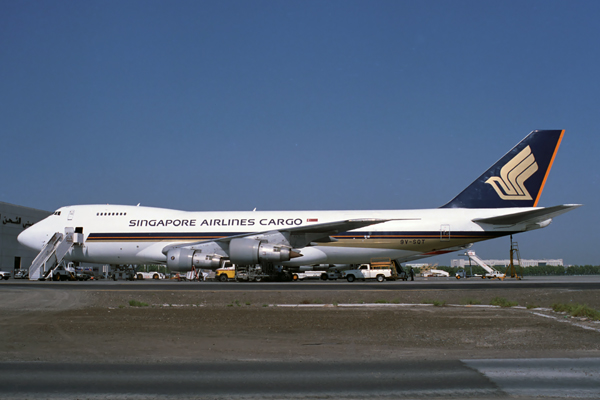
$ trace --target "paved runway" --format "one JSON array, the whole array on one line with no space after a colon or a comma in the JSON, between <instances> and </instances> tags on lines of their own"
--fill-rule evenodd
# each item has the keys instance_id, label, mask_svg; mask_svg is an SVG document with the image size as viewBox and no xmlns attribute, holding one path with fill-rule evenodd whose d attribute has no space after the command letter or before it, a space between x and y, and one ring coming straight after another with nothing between
<instances>
[{"instance_id":1,"label":"paved runway","mask_svg":"<svg viewBox=\"0 0 600 400\"><path fill-rule=\"evenodd\" d=\"M177 398L284 398L288 399L343 398L361 399L374 398L532 398L536 396L558 398L600 398L600 358L583 359L461 360L379 362L375 363L332 363L298 362L294 363L249 361L223 363L138 365L25 363L0 363L0 394L2 398L62 398L125 399L142 398L146 399Z\"/></svg>"},{"instance_id":2,"label":"paved runway","mask_svg":"<svg viewBox=\"0 0 600 400\"><path fill-rule=\"evenodd\" d=\"M414 281L379 282L371 281L349 283L344 280L332 281L321 281L317 280L294 282L199 282L155 281L151 280L137 281L115 281L109 280L78 282L51 282L15 280L1 281L0 286L19 288L31 287L66 290L93 290L98 289L119 291L138 290L175 290L240 291L266 291L294 290L313 291L317 290L360 291L378 290L384 291L421 290L435 289L440 290L470 290L493 289L549 289L594 290L600 289L600 275L576 276L526 277L522 280L507 279L503 281L471 278L467 280L457 280L453 278L418 278Z\"/></svg>"}]
</instances>

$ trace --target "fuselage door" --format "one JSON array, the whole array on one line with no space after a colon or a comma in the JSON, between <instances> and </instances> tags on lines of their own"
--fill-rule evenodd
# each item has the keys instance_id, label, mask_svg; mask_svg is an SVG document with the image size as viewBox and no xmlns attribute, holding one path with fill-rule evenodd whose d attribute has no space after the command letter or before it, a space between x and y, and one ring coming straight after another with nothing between
<instances>
[{"instance_id":1,"label":"fuselage door","mask_svg":"<svg viewBox=\"0 0 600 400\"><path fill-rule=\"evenodd\" d=\"M67 218L69 221L73 219L73 217L75 210L70 210L68 214L68 218Z\"/></svg>"},{"instance_id":2,"label":"fuselage door","mask_svg":"<svg viewBox=\"0 0 600 400\"><path fill-rule=\"evenodd\" d=\"M448 224L442 224L440 228L440 240L443 241L450 241L450 225Z\"/></svg>"}]
</instances>

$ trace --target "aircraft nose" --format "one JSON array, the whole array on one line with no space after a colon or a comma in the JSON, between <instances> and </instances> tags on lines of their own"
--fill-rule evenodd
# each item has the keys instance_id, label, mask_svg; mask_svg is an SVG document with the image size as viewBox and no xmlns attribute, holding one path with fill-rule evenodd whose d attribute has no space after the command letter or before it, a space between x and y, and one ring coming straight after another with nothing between
<instances>
[{"instance_id":1,"label":"aircraft nose","mask_svg":"<svg viewBox=\"0 0 600 400\"><path fill-rule=\"evenodd\" d=\"M34 226L28 228L19 234L17 238L18 242L23 245L29 248L36 250L40 250L43 244L43 240L38 233L36 229L34 229Z\"/></svg>"}]
</instances>

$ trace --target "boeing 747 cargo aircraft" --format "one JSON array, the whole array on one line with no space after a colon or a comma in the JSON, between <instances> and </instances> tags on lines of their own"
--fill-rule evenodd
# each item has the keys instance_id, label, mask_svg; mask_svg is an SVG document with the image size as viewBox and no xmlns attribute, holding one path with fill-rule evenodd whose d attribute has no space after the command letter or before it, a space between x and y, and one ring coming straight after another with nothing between
<instances>
[{"instance_id":1,"label":"boeing 747 cargo aircraft","mask_svg":"<svg viewBox=\"0 0 600 400\"><path fill-rule=\"evenodd\" d=\"M285 268L317 264L350 264L369 263L372 258L386 257L399 263L458 250L476 242L546 227L557 216L580 206L575 203L544 208L537 205L564 133L559 130L542 130L532 132L457 196L440 208L404 210L190 212L167 209L124 205L78 205L61 207L48 217L25 230L17 237L20 243L39 251L42 260L45 253L58 252L61 244L68 242L59 258L70 261L119 265L130 264L165 264L173 271L187 271L193 268L216 269L226 260L237 265L267 265Z\"/></svg>"}]
</instances>

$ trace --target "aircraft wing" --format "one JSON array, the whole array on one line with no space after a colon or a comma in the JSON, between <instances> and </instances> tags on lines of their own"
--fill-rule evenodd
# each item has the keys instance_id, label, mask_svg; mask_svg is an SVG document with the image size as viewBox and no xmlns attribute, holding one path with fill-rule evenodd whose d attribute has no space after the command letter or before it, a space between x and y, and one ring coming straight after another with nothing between
<instances>
[{"instance_id":1,"label":"aircraft wing","mask_svg":"<svg viewBox=\"0 0 600 400\"><path fill-rule=\"evenodd\" d=\"M568 204L564 205L560 205L546 208L541 208L494 217L473 219L472 221L476 223L481 224L508 226L520 224L525 224L529 225L543 222L581 206L580 204Z\"/></svg>"},{"instance_id":2,"label":"aircraft wing","mask_svg":"<svg viewBox=\"0 0 600 400\"><path fill-rule=\"evenodd\" d=\"M272 237L276 235L285 237L292 247L303 247L314 241L326 242L337 241L330 236L340 233L361 228L390 221L392 219L385 219L370 218L366 219L353 219L314 224L305 226L289 227L266 231L252 232L195 242L188 242L166 246L162 251L165 254L173 248L192 247L211 242L219 244L228 244L232 239L241 238L251 238Z\"/></svg>"}]
</instances>

